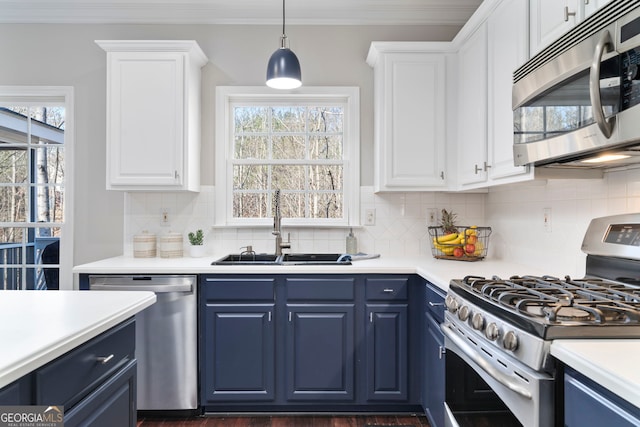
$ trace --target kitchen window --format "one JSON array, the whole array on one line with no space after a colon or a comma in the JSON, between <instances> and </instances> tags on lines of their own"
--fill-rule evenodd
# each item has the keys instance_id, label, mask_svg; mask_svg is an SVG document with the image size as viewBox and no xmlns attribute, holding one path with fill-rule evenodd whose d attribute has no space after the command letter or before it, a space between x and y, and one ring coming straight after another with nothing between
<instances>
[{"instance_id":1,"label":"kitchen window","mask_svg":"<svg viewBox=\"0 0 640 427\"><path fill-rule=\"evenodd\" d=\"M67 226L69 222L71 194L69 186L72 149L72 89L57 87L0 87L0 289L60 289L60 278L66 278L64 287L71 285L71 232Z\"/></svg>"},{"instance_id":2,"label":"kitchen window","mask_svg":"<svg viewBox=\"0 0 640 427\"><path fill-rule=\"evenodd\" d=\"M359 88L340 87L304 88L292 93L283 93L260 87L217 87L216 152L216 189L224 195L225 203L216 205L216 225L271 225L274 212L273 200L276 189L281 191L281 209L284 225L345 226L357 224L359 215Z\"/></svg>"}]
</instances>

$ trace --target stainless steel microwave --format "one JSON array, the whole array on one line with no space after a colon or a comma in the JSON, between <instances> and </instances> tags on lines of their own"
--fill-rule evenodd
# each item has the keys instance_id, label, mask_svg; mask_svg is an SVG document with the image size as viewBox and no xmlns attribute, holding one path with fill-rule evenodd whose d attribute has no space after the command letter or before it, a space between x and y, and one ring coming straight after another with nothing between
<instances>
[{"instance_id":1,"label":"stainless steel microwave","mask_svg":"<svg viewBox=\"0 0 640 427\"><path fill-rule=\"evenodd\" d=\"M577 168L612 167L640 163L640 3L636 0L614 0L533 57L514 72L513 99L514 127L514 164L518 166L530 164L537 166L557 166Z\"/></svg>"}]
</instances>

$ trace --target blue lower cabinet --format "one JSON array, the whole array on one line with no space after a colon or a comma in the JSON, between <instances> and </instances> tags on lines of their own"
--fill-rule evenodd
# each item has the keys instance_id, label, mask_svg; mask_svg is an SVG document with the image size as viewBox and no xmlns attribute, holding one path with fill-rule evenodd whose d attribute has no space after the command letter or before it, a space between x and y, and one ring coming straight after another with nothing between
<instances>
[{"instance_id":1,"label":"blue lower cabinet","mask_svg":"<svg viewBox=\"0 0 640 427\"><path fill-rule=\"evenodd\" d=\"M287 401L353 401L355 396L354 387L355 371L354 360L354 304L287 304L288 321L286 329L286 355Z\"/></svg>"},{"instance_id":2,"label":"blue lower cabinet","mask_svg":"<svg viewBox=\"0 0 640 427\"><path fill-rule=\"evenodd\" d=\"M430 427L443 427L445 416L444 412L445 390L445 358L444 335L440 329L439 325L444 319L444 292L427 281L424 288L426 293L423 323L425 327L423 335L423 359L424 367L422 377L422 404L429 421Z\"/></svg>"},{"instance_id":3,"label":"blue lower cabinet","mask_svg":"<svg viewBox=\"0 0 640 427\"><path fill-rule=\"evenodd\" d=\"M420 299L410 297L417 276L406 275L288 274L248 274L234 275L200 275L199 309L200 399L205 413L271 411L275 412L298 411L348 412L353 411L410 412L419 410L420 388L418 372L421 368L419 347L421 328L412 327L421 321L411 315L419 315Z\"/></svg>"},{"instance_id":4,"label":"blue lower cabinet","mask_svg":"<svg viewBox=\"0 0 640 427\"><path fill-rule=\"evenodd\" d=\"M585 377L572 369L566 368L564 376L564 426L569 427L599 427L603 426L632 427L640 426L640 409Z\"/></svg>"},{"instance_id":5,"label":"blue lower cabinet","mask_svg":"<svg viewBox=\"0 0 640 427\"><path fill-rule=\"evenodd\" d=\"M0 405L64 405L64 427L86 426L95 427L129 426L135 427L137 422L136 371L137 363L135 357L135 318L130 318L12 383L0 390ZM103 361L97 360L101 355L110 355Z\"/></svg>"},{"instance_id":6,"label":"blue lower cabinet","mask_svg":"<svg viewBox=\"0 0 640 427\"><path fill-rule=\"evenodd\" d=\"M136 401L136 360L130 362L117 373L64 415L64 427L88 426L95 427L128 426L135 426L137 422L136 406L131 403Z\"/></svg>"},{"instance_id":7,"label":"blue lower cabinet","mask_svg":"<svg viewBox=\"0 0 640 427\"><path fill-rule=\"evenodd\" d=\"M367 370L366 383L367 401L406 401L408 397L408 304L366 304L366 360Z\"/></svg>"},{"instance_id":8,"label":"blue lower cabinet","mask_svg":"<svg viewBox=\"0 0 640 427\"><path fill-rule=\"evenodd\" d=\"M206 362L203 366L205 380L203 390L203 398L210 402L231 401L272 401L275 397L275 385L274 381L275 359L274 324L273 317L274 305L208 304L203 322L205 330L209 339L204 350Z\"/></svg>"}]
</instances>

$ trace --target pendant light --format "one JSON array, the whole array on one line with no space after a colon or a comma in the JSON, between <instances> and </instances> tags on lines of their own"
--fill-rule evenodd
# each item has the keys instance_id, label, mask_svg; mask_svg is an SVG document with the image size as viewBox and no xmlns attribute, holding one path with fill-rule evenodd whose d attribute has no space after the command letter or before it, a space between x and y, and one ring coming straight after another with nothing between
<instances>
[{"instance_id":1,"label":"pendant light","mask_svg":"<svg viewBox=\"0 0 640 427\"><path fill-rule=\"evenodd\" d=\"M288 48L288 42L285 31L285 0L283 0L283 20L281 42L280 48L273 53L269 60L267 68L267 86L278 89L293 89L301 86L301 69L299 61L295 53Z\"/></svg>"}]
</instances>

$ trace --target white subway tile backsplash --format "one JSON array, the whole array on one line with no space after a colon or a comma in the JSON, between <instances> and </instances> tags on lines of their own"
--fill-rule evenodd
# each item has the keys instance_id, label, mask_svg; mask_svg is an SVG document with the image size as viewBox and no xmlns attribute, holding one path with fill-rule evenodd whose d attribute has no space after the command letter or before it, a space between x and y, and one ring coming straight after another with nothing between
<instances>
[{"instance_id":1,"label":"white subway tile backsplash","mask_svg":"<svg viewBox=\"0 0 640 427\"><path fill-rule=\"evenodd\" d=\"M373 193L373 187L361 187L361 219L363 224L366 209L376 209L376 225L355 227L353 232L358 239L358 248L360 252L397 256L420 254L430 256L431 252L426 219L430 209L437 209L439 215L442 208L458 213L460 225L485 225L484 217L486 194L439 193L427 192L395 193ZM205 245L209 254L239 251L241 247L252 245L257 252L274 252L274 241L270 228L250 228L212 227L216 200L214 186L202 186L200 193L127 193L125 200L125 254L132 254L132 237L144 229L160 235L169 231L184 233L185 237L185 249L188 242L185 235L190 231L202 228L205 232ZM335 229L319 228L314 229L290 227L283 231L291 234L291 252L342 252L346 251L345 240L349 230L344 228ZM161 213L165 208L168 212L170 226L161 226Z\"/></svg>"}]
</instances>

